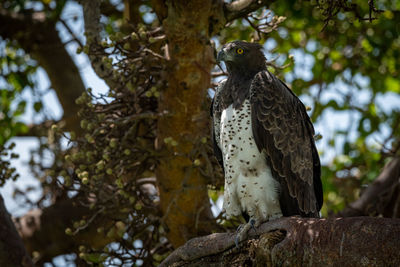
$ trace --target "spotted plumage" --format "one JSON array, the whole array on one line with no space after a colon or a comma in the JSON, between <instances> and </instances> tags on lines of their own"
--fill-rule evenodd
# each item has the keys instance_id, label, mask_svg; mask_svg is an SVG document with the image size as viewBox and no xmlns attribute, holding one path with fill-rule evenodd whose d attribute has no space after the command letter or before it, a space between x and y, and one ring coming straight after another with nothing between
<instances>
[{"instance_id":1,"label":"spotted plumage","mask_svg":"<svg viewBox=\"0 0 400 267\"><path fill-rule=\"evenodd\" d=\"M317 217L322 204L322 186L320 178L320 162L313 138L314 132L313 126L302 103L285 84L267 70L265 57L259 44L237 41L224 45L218 55L218 59L225 62L228 72L228 78L220 83L216 91L212 107L214 147L216 156L224 169L225 177L224 207L227 217L243 214L257 224L270 219L282 216L299 215L307 217Z\"/></svg>"},{"instance_id":2,"label":"spotted plumage","mask_svg":"<svg viewBox=\"0 0 400 267\"><path fill-rule=\"evenodd\" d=\"M245 99L240 108L235 109L231 105L222 112L220 119L220 131L228 134L223 134L219 139L219 146L222 152L226 179L224 197L224 208L228 216L240 216L244 210L250 217L259 216L262 220L266 220L273 216L277 216L281 215L278 199L278 182L272 178L271 170L266 163L264 154L259 152L254 140L251 130L247 127L239 129L250 123L250 116L251 112L249 100ZM256 179L260 176L266 179ZM241 120L236 121L239 117Z\"/></svg>"}]
</instances>

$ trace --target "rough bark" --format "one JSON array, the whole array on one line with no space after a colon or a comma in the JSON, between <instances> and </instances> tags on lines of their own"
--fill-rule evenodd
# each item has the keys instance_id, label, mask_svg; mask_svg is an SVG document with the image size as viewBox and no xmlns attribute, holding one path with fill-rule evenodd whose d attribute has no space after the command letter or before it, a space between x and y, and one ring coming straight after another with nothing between
<instances>
[{"instance_id":1,"label":"rough bark","mask_svg":"<svg viewBox=\"0 0 400 267\"><path fill-rule=\"evenodd\" d=\"M347 206L344 210L339 212L336 216L343 217L366 216L376 216L380 215L385 217L394 218L400 218L400 200L399 196L400 188L400 158L396 157L391 160L384 168L380 174L368 188L363 193L360 198Z\"/></svg>"},{"instance_id":2,"label":"rough bark","mask_svg":"<svg viewBox=\"0 0 400 267\"><path fill-rule=\"evenodd\" d=\"M3 197L0 194L0 266L33 266L33 264L16 229L10 216L4 205Z\"/></svg>"},{"instance_id":3,"label":"rough bark","mask_svg":"<svg viewBox=\"0 0 400 267\"><path fill-rule=\"evenodd\" d=\"M84 92L85 88L78 69L67 52L55 28L56 21L46 18L44 13L39 12L33 13L11 13L0 7L0 36L7 39L16 40L21 47L35 59L46 72L62 106L64 111L63 117L66 123L67 130L71 130L80 133L79 121L77 115L79 108L75 103L75 99Z\"/></svg>"},{"instance_id":4,"label":"rough bark","mask_svg":"<svg viewBox=\"0 0 400 267\"><path fill-rule=\"evenodd\" d=\"M215 227L207 193L207 182L194 164L195 157L193 157L195 145L200 143L201 138L208 136L208 117L206 103L206 91L210 84L210 72L214 62L213 50L209 42L210 36L208 31L210 15L216 7L212 1L167 1L167 15L163 22L163 26L168 40L170 60L166 78L169 85L162 94L159 104L160 111L166 111L172 115L160 118L158 124L158 144L164 155L161 159L156 173L159 183L161 203L161 208L164 214L165 222L168 227L168 238L174 247L178 247L192 237L208 233ZM163 140L170 137L177 143L174 145L164 144Z\"/></svg>"},{"instance_id":5,"label":"rough bark","mask_svg":"<svg viewBox=\"0 0 400 267\"><path fill-rule=\"evenodd\" d=\"M193 239L175 251L163 262L161 266L276 266L332 266L336 265L347 266L400 266L400 253L398 249L400 242L400 219L362 217L318 219L314 218L286 217L262 225L255 231L250 231L250 240L246 241L240 245L240 249L236 248L234 242L234 233L221 233Z\"/></svg>"}]
</instances>

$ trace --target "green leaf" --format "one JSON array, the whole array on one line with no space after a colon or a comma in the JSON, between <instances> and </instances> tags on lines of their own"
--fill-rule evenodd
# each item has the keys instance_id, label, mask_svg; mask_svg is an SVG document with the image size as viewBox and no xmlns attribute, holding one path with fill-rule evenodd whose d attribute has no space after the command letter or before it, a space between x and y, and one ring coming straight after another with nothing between
<instances>
[{"instance_id":1,"label":"green leaf","mask_svg":"<svg viewBox=\"0 0 400 267\"><path fill-rule=\"evenodd\" d=\"M35 111L38 112L43 108L43 106L42 102L38 101L39 102L35 102L33 106Z\"/></svg>"},{"instance_id":2,"label":"green leaf","mask_svg":"<svg viewBox=\"0 0 400 267\"><path fill-rule=\"evenodd\" d=\"M208 195L214 203L218 200L218 191L210 189L208 191Z\"/></svg>"},{"instance_id":3,"label":"green leaf","mask_svg":"<svg viewBox=\"0 0 400 267\"><path fill-rule=\"evenodd\" d=\"M24 101L19 102L16 109L13 114L14 117L17 117L21 115L25 112L26 105L26 101L22 100Z\"/></svg>"},{"instance_id":4,"label":"green leaf","mask_svg":"<svg viewBox=\"0 0 400 267\"><path fill-rule=\"evenodd\" d=\"M400 80L394 78L390 76L387 76L385 80L385 87L387 91L390 91L396 93L400 93Z\"/></svg>"},{"instance_id":5,"label":"green leaf","mask_svg":"<svg viewBox=\"0 0 400 267\"><path fill-rule=\"evenodd\" d=\"M369 53L372 52L373 48L369 41L367 39L363 39L361 43L361 44L365 51Z\"/></svg>"},{"instance_id":6,"label":"green leaf","mask_svg":"<svg viewBox=\"0 0 400 267\"><path fill-rule=\"evenodd\" d=\"M18 122L15 124L15 128L16 134L27 133L29 130L28 126L25 124L21 122Z\"/></svg>"},{"instance_id":7,"label":"green leaf","mask_svg":"<svg viewBox=\"0 0 400 267\"><path fill-rule=\"evenodd\" d=\"M334 50L330 52L330 58L334 61L336 61L342 57L342 53L338 52L340 51Z\"/></svg>"},{"instance_id":8,"label":"green leaf","mask_svg":"<svg viewBox=\"0 0 400 267\"><path fill-rule=\"evenodd\" d=\"M93 253L87 254L85 253L84 259L89 262L96 263L100 263L104 261L107 257L105 254L97 253Z\"/></svg>"}]
</instances>

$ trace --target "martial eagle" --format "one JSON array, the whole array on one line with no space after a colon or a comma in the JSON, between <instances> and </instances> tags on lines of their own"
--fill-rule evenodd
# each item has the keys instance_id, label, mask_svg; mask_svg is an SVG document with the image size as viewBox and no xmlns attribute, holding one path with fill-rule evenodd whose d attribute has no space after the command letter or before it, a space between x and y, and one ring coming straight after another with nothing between
<instances>
[{"instance_id":1,"label":"martial eagle","mask_svg":"<svg viewBox=\"0 0 400 267\"><path fill-rule=\"evenodd\" d=\"M225 177L225 187L223 207L228 218L243 215L248 222L238 231L237 242L246 238L249 227L257 227L260 223L283 216L299 215L303 217L319 217L319 212L323 203L320 162L314 139L314 128L306 112L306 108L295 94L280 80L268 71L265 57L260 44L241 41L234 41L223 46L217 57L217 61L224 61L228 72L228 78L219 83L213 101L212 107L214 148L216 157L223 168Z\"/></svg>"}]
</instances>

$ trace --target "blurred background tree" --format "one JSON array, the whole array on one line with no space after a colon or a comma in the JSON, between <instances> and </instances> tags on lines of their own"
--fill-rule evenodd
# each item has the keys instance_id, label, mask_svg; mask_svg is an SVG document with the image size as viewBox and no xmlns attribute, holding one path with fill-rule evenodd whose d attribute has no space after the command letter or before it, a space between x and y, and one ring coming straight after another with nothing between
<instances>
[{"instance_id":1,"label":"blurred background tree","mask_svg":"<svg viewBox=\"0 0 400 267\"><path fill-rule=\"evenodd\" d=\"M215 51L224 43L238 39L263 43L271 71L283 79L310 109L310 115L322 140L317 142L323 165L324 204L322 216L343 216L366 215L398 218L400 214L399 180L389 175L382 190L367 194L369 198L360 205L351 206L378 176L384 165L399 156L400 94L400 1L226 1L100 1L52 1L4 0L0 5L0 106L1 184L18 179L18 175L32 175L41 184L40 196L33 202L27 195L30 189L14 192L21 205L31 210L14 221L28 254L36 265L51 263L58 265L87 263L157 265L174 249L192 237L233 229L236 222L227 222L218 210L223 182L222 173L210 150L208 110L215 83L225 74L215 64ZM30 153L30 174L19 173L9 163L16 156L12 152L12 142L18 143L22 135L36 137L39 147ZM83 74L90 66L107 85L107 92L100 93L94 88L88 88ZM54 92L63 110L61 117L54 116L54 103L44 96ZM51 84L45 87L40 76L44 70ZM88 56L85 62L78 58L84 54ZM395 170L400 168L399 161L394 161Z\"/></svg>"}]
</instances>

